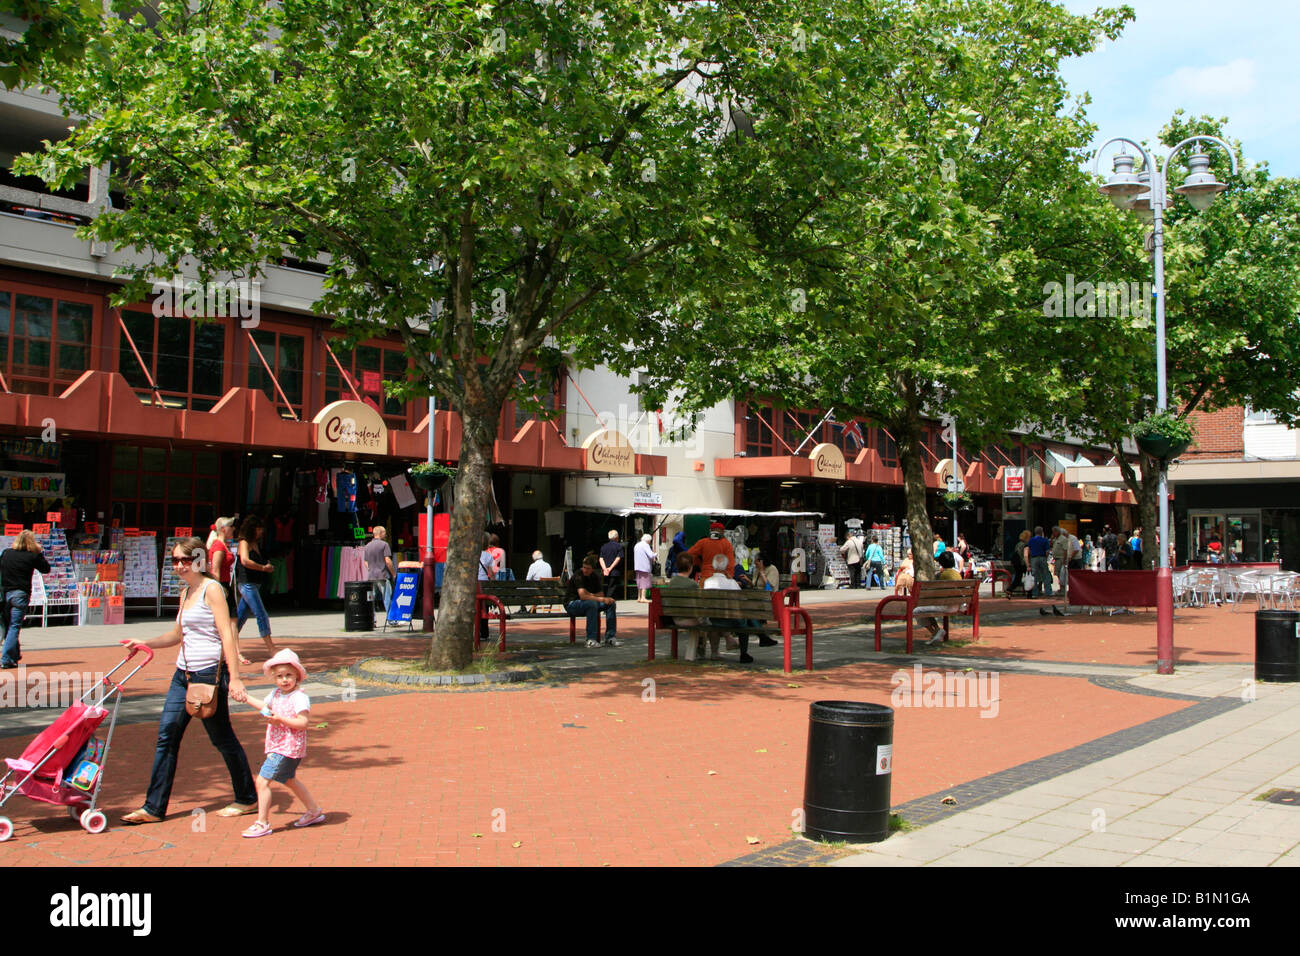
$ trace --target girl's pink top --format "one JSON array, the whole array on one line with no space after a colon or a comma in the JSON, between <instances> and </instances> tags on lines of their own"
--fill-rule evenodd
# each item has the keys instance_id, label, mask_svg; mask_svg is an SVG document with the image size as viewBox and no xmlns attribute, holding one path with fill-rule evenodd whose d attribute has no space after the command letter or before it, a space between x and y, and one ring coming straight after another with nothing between
<instances>
[{"instance_id":1,"label":"girl's pink top","mask_svg":"<svg viewBox=\"0 0 1300 956\"><path fill-rule=\"evenodd\" d=\"M269 755L273 753L292 758L301 758L305 756L307 730L295 730L279 724L268 724L266 730L265 753ZM310 709L310 701L308 695L298 689L287 695L282 695L277 687L266 700L267 707L278 717L291 719Z\"/></svg>"}]
</instances>

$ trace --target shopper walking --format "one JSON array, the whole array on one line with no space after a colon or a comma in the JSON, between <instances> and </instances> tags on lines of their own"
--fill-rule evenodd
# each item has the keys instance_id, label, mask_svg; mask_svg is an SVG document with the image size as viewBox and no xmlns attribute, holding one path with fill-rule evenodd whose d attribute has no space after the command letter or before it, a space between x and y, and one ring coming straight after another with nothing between
<instances>
[{"instance_id":1,"label":"shopper walking","mask_svg":"<svg viewBox=\"0 0 1300 956\"><path fill-rule=\"evenodd\" d=\"M3 597L3 615L0 620L7 627L0 657L0 668L15 668L21 659L19 635L29 605L34 570L46 575L51 569L33 532L25 529L17 537L13 545L0 554L0 593Z\"/></svg>"},{"instance_id":2,"label":"shopper walking","mask_svg":"<svg viewBox=\"0 0 1300 956\"><path fill-rule=\"evenodd\" d=\"M233 581L235 560L228 544L234 533L234 518L219 517L214 524L207 545L207 565L212 575L222 585L227 603L228 616L234 639L238 649L238 636L233 629L238 616L238 595ZM248 665L252 662L240 653L239 660L241 665Z\"/></svg>"},{"instance_id":3,"label":"shopper walking","mask_svg":"<svg viewBox=\"0 0 1300 956\"><path fill-rule=\"evenodd\" d=\"M854 589L861 587L861 575L864 550L862 538L853 529L846 532L844 543L838 548L845 559L850 575L850 587Z\"/></svg>"},{"instance_id":4,"label":"shopper walking","mask_svg":"<svg viewBox=\"0 0 1300 956\"><path fill-rule=\"evenodd\" d=\"M166 634L148 641L127 641L129 647L163 648L180 644L176 668L164 702L148 793L143 806L121 818L125 824L160 823L167 814L181 740L192 718L185 702L190 685L211 685L216 706L211 716L201 719L210 741L222 755L231 779L235 801L215 814L219 816L237 816L257 810L257 793L246 756L230 722L227 697L243 702L246 694L239 676L236 647L221 586L210 574L196 568L205 567L205 552L202 539L192 538L177 542L172 548L171 562L183 584L176 623Z\"/></svg>"},{"instance_id":5,"label":"shopper walking","mask_svg":"<svg viewBox=\"0 0 1300 956\"><path fill-rule=\"evenodd\" d=\"M884 567L884 553L878 541L878 535L872 533L864 557L864 562L868 568L866 588L877 587L881 588L885 587Z\"/></svg>"},{"instance_id":6,"label":"shopper walking","mask_svg":"<svg viewBox=\"0 0 1300 956\"><path fill-rule=\"evenodd\" d=\"M1048 539L1043 536L1043 528L1037 525L1034 529L1034 534L1027 543L1030 571L1034 579L1033 588L1029 596L1034 599L1044 594L1048 596L1052 595L1052 590L1048 558L1050 543Z\"/></svg>"},{"instance_id":7,"label":"shopper walking","mask_svg":"<svg viewBox=\"0 0 1300 956\"><path fill-rule=\"evenodd\" d=\"M638 592L638 603L650 603L648 592L652 583L652 568L655 556L652 544L653 537L649 534L644 534L634 549L634 568Z\"/></svg>"},{"instance_id":8,"label":"shopper walking","mask_svg":"<svg viewBox=\"0 0 1300 956\"><path fill-rule=\"evenodd\" d=\"M235 630L237 637L250 615L256 619L260 635L270 655L277 653L272 637L270 621L263 602L261 589L274 567L263 559L262 542L265 528L256 516L248 516L240 527L238 551L239 560L236 575L239 597Z\"/></svg>"}]
</instances>

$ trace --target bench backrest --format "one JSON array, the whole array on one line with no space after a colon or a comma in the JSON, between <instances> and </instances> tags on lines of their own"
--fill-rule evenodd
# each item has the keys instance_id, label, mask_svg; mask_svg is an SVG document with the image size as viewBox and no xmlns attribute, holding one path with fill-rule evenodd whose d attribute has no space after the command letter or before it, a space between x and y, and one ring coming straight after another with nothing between
<instances>
[{"instance_id":1,"label":"bench backrest","mask_svg":"<svg viewBox=\"0 0 1300 956\"><path fill-rule=\"evenodd\" d=\"M499 598L509 598L512 602L516 599L543 598L564 598L566 590L559 578L535 581L479 581L478 585L483 593L493 595Z\"/></svg>"},{"instance_id":2,"label":"bench backrest","mask_svg":"<svg viewBox=\"0 0 1300 956\"><path fill-rule=\"evenodd\" d=\"M774 621L778 619L773 604L773 597L780 593L754 589L738 590L675 588L663 587L654 589L660 608L664 614L681 618L712 617Z\"/></svg>"},{"instance_id":3,"label":"bench backrest","mask_svg":"<svg viewBox=\"0 0 1300 956\"><path fill-rule=\"evenodd\" d=\"M970 605L976 598L980 581L972 579L957 580L915 581L911 597L913 605L918 608L939 608L950 609L957 613L967 613Z\"/></svg>"}]
</instances>

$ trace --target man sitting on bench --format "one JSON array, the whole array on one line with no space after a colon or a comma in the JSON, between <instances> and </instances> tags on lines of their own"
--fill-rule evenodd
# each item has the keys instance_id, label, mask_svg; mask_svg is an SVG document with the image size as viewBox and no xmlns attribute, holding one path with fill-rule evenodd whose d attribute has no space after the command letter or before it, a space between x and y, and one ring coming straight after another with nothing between
<instances>
[{"instance_id":1,"label":"man sitting on bench","mask_svg":"<svg viewBox=\"0 0 1300 956\"><path fill-rule=\"evenodd\" d=\"M712 575L704 581L702 589L740 590L740 584L726 573L728 562L726 555L717 553L712 560ZM708 636L712 660L723 660L719 650L719 643L722 635L718 632L711 632ZM724 618L710 618L709 623L714 626L722 627L731 626L743 626L744 622L738 619ZM746 646L741 652L740 660L743 664L752 662L752 658L747 653L747 640Z\"/></svg>"},{"instance_id":2,"label":"man sitting on bench","mask_svg":"<svg viewBox=\"0 0 1300 956\"><path fill-rule=\"evenodd\" d=\"M598 560L592 556L584 558L581 573L570 578L568 585L568 603L565 608L570 615L586 617L587 636L586 647L591 648L599 647L599 615L603 612L605 616L605 647L619 647L619 642L616 638L616 602L614 598L605 596L602 592L602 581L598 566Z\"/></svg>"},{"instance_id":3,"label":"man sitting on bench","mask_svg":"<svg viewBox=\"0 0 1300 956\"><path fill-rule=\"evenodd\" d=\"M937 576L937 580L961 580L961 574L956 570L954 558L950 551L946 550L937 556L936 562L941 568ZM931 646L938 645L943 641L945 635L938 618L929 618L925 625L932 635L926 643Z\"/></svg>"}]
</instances>

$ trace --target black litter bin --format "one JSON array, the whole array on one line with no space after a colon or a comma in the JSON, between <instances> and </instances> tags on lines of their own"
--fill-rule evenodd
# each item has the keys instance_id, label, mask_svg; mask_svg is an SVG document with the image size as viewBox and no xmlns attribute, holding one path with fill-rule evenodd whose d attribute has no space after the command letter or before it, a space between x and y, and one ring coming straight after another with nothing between
<instances>
[{"instance_id":1,"label":"black litter bin","mask_svg":"<svg viewBox=\"0 0 1300 956\"><path fill-rule=\"evenodd\" d=\"M344 587L345 593L345 631L373 631L375 623L372 583L368 581L347 582Z\"/></svg>"},{"instance_id":2,"label":"black litter bin","mask_svg":"<svg viewBox=\"0 0 1300 956\"><path fill-rule=\"evenodd\" d=\"M1255 680L1269 682L1300 682L1300 645L1297 629L1300 624L1300 612L1285 610L1259 610L1255 616Z\"/></svg>"},{"instance_id":3,"label":"black litter bin","mask_svg":"<svg viewBox=\"0 0 1300 956\"><path fill-rule=\"evenodd\" d=\"M804 798L805 834L809 839L858 843L883 841L889 835L890 791L894 713L889 706L849 701L822 701L811 704Z\"/></svg>"}]
</instances>

